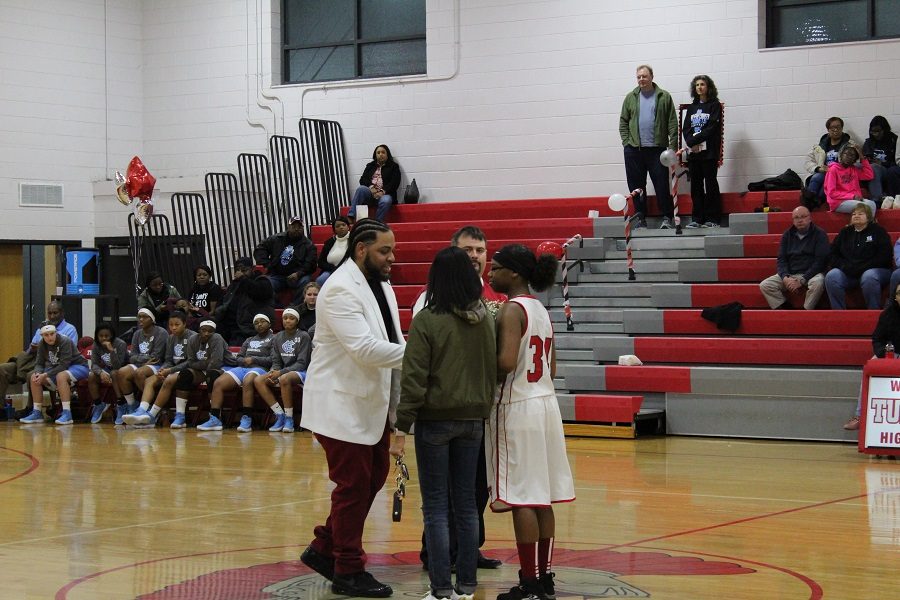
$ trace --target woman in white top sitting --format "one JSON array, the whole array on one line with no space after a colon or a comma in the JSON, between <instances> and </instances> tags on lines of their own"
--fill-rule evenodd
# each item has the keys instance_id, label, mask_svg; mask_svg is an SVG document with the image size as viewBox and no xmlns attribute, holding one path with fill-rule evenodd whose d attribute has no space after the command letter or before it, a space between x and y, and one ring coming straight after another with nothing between
<instances>
[{"instance_id":1,"label":"woman in white top sitting","mask_svg":"<svg viewBox=\"0 0 900 600\"><path fill-rule=\"evenodd\" d=\"M332 227L335 235L327 240L319 254L318 263L321 272L315 281L321 286L337 268L346 254L348 244L350 228L349 219L339 215L332 223Z\"/></svg>"}]
</instances>

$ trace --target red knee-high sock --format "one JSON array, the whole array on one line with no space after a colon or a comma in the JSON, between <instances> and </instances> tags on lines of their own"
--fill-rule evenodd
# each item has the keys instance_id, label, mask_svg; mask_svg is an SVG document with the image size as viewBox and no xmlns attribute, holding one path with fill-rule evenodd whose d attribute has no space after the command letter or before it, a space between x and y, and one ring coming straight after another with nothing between
<instances>
[{"instance_id":1,"label":"red knee-high sock","mask_svg":"<svg viewBox=\"0 0 900 600\"><path fill-rule=\"evenodd\" d=\"M521 578L524 580L533 580L537 578L538 574L537 566L538 556L538 543L516 543L521 569Z\"/></svg>"},{"instance_id":2,"label":"red knee-high sock","mask_svg":"<svg viewBox=\"0 0 900 600\"><path fill-rule=\"evenodd\" d=\"M542 575L546 573L551 572L554 543L554 538L543 538L538 541L538 572Z\"/></svg>"}]
</instances>

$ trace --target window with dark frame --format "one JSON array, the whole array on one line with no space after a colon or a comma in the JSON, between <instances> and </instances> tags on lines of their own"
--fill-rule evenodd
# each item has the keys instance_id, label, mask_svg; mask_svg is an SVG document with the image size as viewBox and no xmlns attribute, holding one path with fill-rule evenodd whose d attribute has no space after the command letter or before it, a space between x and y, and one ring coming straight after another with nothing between
<instances>
[{"instance_id":1,"label":"window with dark frame","mask_svg":"<svg viewBox=\"0 0 900 600\"><path fill-rule=\"evenodd\" d=\"M766 0L766 47L785 47L896 38L900 37L900 1L896 0Z\"/></svg>"},{"instance_id":2,"label":"window with dark frame","mask_svg":"<svg viewBox=\"0 0 900 600\"><path fill-rule=\"evenodd\" d=\"M283 83L301 83L424 74L426 70L425 0L282 0L282 45Z\"/></svg>"}]
</instances>

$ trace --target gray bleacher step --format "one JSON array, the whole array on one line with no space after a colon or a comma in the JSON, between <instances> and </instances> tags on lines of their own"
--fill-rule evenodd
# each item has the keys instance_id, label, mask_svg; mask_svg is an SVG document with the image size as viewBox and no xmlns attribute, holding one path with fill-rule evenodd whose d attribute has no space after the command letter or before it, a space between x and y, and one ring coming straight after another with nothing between
<instances>
[{"instance_id":1,"label":"gray bleacher step","mask_svg":"<svg viewBox=\"0 0 900 600\"><path fill-rule=\"evenodd\" d=\"M744 257L743 241L743 236L739 235L730 235L726 236L721 236L713 238L707 238L705 246L705 256L709 258L740 258Z\"/></svg>"},{"instance_id":2,"label":"gray bleacher step","mask_svg":"<svg viewBox=\"0 0 900 600\"><path fill-rule=\"evenodd\" d=\"M670 260L704 258L708 257L704 249L685 249L675 248L673 249L657 249L633 250L632 257L637 266L644 260L655 259L666 259ZM606 260L624 260L628 257L624 250L622 251L608 251L606 254Z\"/></svg>"},{"instance_id":3,"label":"gray bleacher step","mask_svg":"<svg viewBox=\"0 0 900 600\"><path fill-rule=\"evenodd\" d=\"M739 393L725 395L709 394L668 394L666 401L666 434L729 437L856 442L858 432L843 430L841 426L852 412L856 399L839 396L786 396L781 394L744 396Z\"/></svg>"},{"instance_id":4,"label":"gray bleacher step","mask_svg":"<svg viewBox=\"0 0 900 600\"><path fill-rule=\"evenodd\" d=\"M687 238L675 236L673 237L655 237L640 239L632 239L632 250L637 251L660 250L679 250L696 249L703 250L705 247L705 239L701 237L693 237ZM615 250L625 251L627 242L623 239L616 239Z\"/></svg>"},{"instance_id":5,"label":"gray bleacher step","mask_svg":"<svg viewBox=\"0 0 900 600\"><path fill-rule=\"evenodd\" d=\"M592 351L593 345L594 335L584 335L588 332L579 331L574 332L570 332L565 335L556 337L554 344L558 350L566 349L571 350L581 350Z\"/></svg>"},{"instance_id":6,"label":"gray bleacher step","mask_svg":"<svg viewBox=\"0 0 900 600\"><path fill-rule=\"evenodd\" d=\"M718 259L695 259L691 260L677 260L678 281L683 282L718 282Z\"/></svg>"},{"instance_id":7,"label":"gray bleacher step","mask_svg":"<svg viewBox=\"0 0 900 600\"><path fill-rule=\"evenodd\" d=\"M609 258L603 262L595 261L589 263L589 274L604 274L613 273L620 274L623 272L627 273L627 260L612 260ZM678 262L671 260L645 260L640 263L642 273L667 273L678 274ZM583 276L589 275L586 272ZM580 281L587 281L583 279Z\"/></svg>"},{"instance_id":8,"label":"gray bleacher step","mask_svg":"<svg viewBox=\"0 0 900 600\"><path fill-rule=\"evenodd\" d=\"M651 217L647 219L648 228L632 229L632 236L636 238L671 237L700 237L727 234L730 227L688 229L683 226L682 235L677 236L674 229L666 230L658 229L662 221L661 217ZM594 220L594 237L624 237L624 219L620 217L601 217ZM685 226L690 222L690 218L681 220ZM731 217L729 216L729 226Z\"/></svg>"},{"instance_id":9,"label":"gray bleacher step","mask_svg":"<svg viewBox=\"0 0 900 600\"><path fill-rule=\"evenodd\" d=\"M729 216L730 233L738 235L769 234L768 215L764 213L737 213Z\"/></svg>"},{"instance_id":10,"label":"gray bleacher step","mask_svg":"<svg viewBox=\"0 0 900 600\"><path fill-rule=\"evenodd\" d=\"M623 310L617 310L601 309L584 309L578 312L579 322L584 323L614 323L621 324L623 316ZM565 321L565 317L563 309L559 308L551 308L549 311L551 321L556 322Z\"/></svg>"},{"instance_id":11,"label":"gray bleacher step","mask_svg":"<svg viewBox=\"0 0 900 600\"><path fill-rule=\"evenodd\" d=\"M574 315L575 325L575 331L581 333L612 334L620 334L624 333L621 323L602 323L580 322L578 319L578 315ZM552 322L553 330L555 334L563 334L572 333L567 330L567 325L565 320Z\"/></svg>"},{"instance_id":12,"label":"gray bleacher step","mask_svg":"<svg viewBox=\"0 0 900 600\"><path fill-rule=\"evenodd\" d=\"M861 379L861 369L831 368L709 366L696 365L691 367L691 391L695 394L737 395L742 397L757 396L780 396L786 398L798 396L823 397L839 397L854 399L858 397ZM560 362L557 366L557 377L564 377L568 391L605 391L605 366Z\"/></svg>"},{"instance_id":13,"label":"gray bleacher step","mask_svg":"<svg viewBox=\"0 0 900 600\"><path fill-rule=\"evenodd\" d=\"M664 333L664 315L663 311L656 309L634 309L622 311L622 322L623 332L629 334L660 334Z\"/></svg>"},{"instance_id":14,"label":"gray bleacher step","mask_svg":"<svg viewBox=\"0 0 900 600\"><path fill-rule=\"evenodd\" d=\"M628 270L623 261L620 270L609 273L597 274L581 274L579 277L579 284L586 283L614 283L628 281ZM639 271L636 267L635 274L636 280L647 283L657 283L668 282L673 283L679 281L677 273L658 273Z\"/></svg>"},{"instance_id":15,"label":"gray bleacher step","mask_svg":"<svg viewBox=\"0 0 900 600\"><path fill-rule=\"evenodd\" d=\"M570 287L570 297L612 297L625 298L638 296L643 297L650 297L652 290L652 284L639 282L632 282L624 281L618 283L602 285L596 284L582 284Z\"/></svg>"},{"instance_id":16,"label":"gray bleacher step","mask_svg":"<svg viewBox=\"0 0 900 600\"><path fill-rule=\"evenodd\" d=\"M691 290L691 286L682 283L668 284L654 284L651 289L650 306L662 308L690 308L692 305Z\"/></svg>"},{"instance_id":17,"label":"gray bleacher step","mask_svg":"<svg viewBox=\"0 0 900 600\"><path fill-rule=\"evenodd\" d=\"M581 350L566 350L558 349L556 354L557 360L591 362L592 360L592 352Z\"/></svg>"},{"instance_id":18,"label":"gray bleacher step","mask_svg":"<svg viewBox=\"0 0 900 600\"><path fill-rule=\"evenodd\" d=\"M617 308L621 309L630 308L649 308L653 306L651 297L631 297L617 298L595 297L574 297L570 295L570 306L580 308ZM549 307L561 307L563 304L562 298L553 298Z\"/></svg>"}]
</instances>

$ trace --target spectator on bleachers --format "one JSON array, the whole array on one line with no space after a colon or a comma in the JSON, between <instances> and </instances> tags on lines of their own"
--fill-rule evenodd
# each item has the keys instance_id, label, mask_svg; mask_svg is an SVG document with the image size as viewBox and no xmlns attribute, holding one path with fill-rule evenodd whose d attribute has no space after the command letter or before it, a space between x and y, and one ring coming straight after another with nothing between
<instances>
[{"instance_id":1,"label":"spectator on bleachers","mask_svg":"<svg viewBox=\"0 0 900 600\"><path fill-rule=\"evenodd\" d=\"M316 284L323 285L328 278L337 268L346 255L348 246L350 226L348 217L338 216L332 223L332 227L334 235L325 242L318 258L318 263L321 273L316 279Z\"/></svg>"},{"instance_id":2,"label":"spectator on bleachers","mask_svg":"<svg viewBox=\"0 0 900 600\"><path fill-rule=\"evenodd\" d=\"M224 292L221 286L212 279L212 271L210 267L205 265L198 265L194 271L194 282L187 299L189 303L188 310L189 314L204 319L209 319L224 296Z\"/></svg>"},{"instance_id":3,"label":"spectator on bleachers","mask_svg":"<svg viewBox=\"0 0 900 600\"><path fill-rule=\"evenodd\" d=\"M402 368L400 401L397 408L396 435L390 451L393 456L403 457L406 435L415 422L416 438L415 449L421 484L422 506L429 557L428 567L432 598L475 594L479 541L476 482L483 445L483 422L490 414L497 382L496 354L497 344L494 319L481 299L482 284L466 253L459 248L451 247L437 252L429 273L426 308L417 314L412 323ZM451 560L451 530L456 541L456 560ZM451 562L457 566L456 587L451 584ZM455 518L450 517L451 498Z\"/></svg>"},{"instance_id":4,"label":"spectator on bleachers","mask_svg":"<svg viewBox=\"0 0 900 600\"><path fill-rule=\"evenodd\" d=\"M159 373L164 377L162 385L155 399L148 400L144 398L136 411L124 416L125 423L136 426L155 427L159 413L165 408L174 388L176 396L176 416L171 423L170 428L185 428L185 412L189 394L199 385L205 382L211 389L216 378L221 375L226 346L225 340L216 331L216 324L212 321L208 320L201 323L199 333L190 337L184 350L185 360Z\"/></svg>"},{"instance_id":5,"label":"spectator on bleachers","mask_svg":"<svg viewBox=\"0 0 900 600\"><path fill-rule=\"evenodd\" d=\"M869 197L883 208L893 208L893 196L900 193L900 167L897 163L897 144L898 136L891 131L891 126L884 116L878 115L871 120L869 130L869 136L865 141L863 147L863 154L869 161L873 170L874 176L868 184ZM882 204L887 196L892 196L890 205Z\"/></svg>"},{"instance_id":6,"label":"spectator on bleachers","mask_svg":"<svg viewBox=\"0 0 900 600\"><path fill-rule=\"evenodd\" d=\"M714 228L720 226L721 214L721 198L717 175L721 153L722 128L721 107L716 86L712 79L706 75L698 75L693 78L690 88L692 103L685 113L683 125L683 137L690 150L688 157L688 165L691 184L692 219L687 228Z\"/></svg>"},{"instance_id":7,"label":"spectator on bleachers","mask_svg":"<svg viewBox=\"0 0 900 600\"><path fill-rule=\"evenodd\" d=\"M155 324L153 312L146 308L140 308L138 312L138 328L133 335L128 363L114 372L120 393L117 403L117 416L114 424L120 425L124 423L124 416L135 409L136 403L134 396L134 391L142 392L147 378L155 376L164 360L168 334L166 330Z\"/></svg>"},{"instance_id":8,"label":"spectator on bleachers","mask_svg":"<svg viewBox=\"0 0 900 600\"><path fill-rule=\"evenodd\" d=\"M94 341L91 353L90 370L88 377L88 389L92 402L91 424L99 423L103 415L111 406L111 402L103 402L101 387L112 387L115 399L121 396L114 376L114 372L128 362L128 351L126 342L117 337L113 324L104 322L97 325L94 336ZM124 417L124 405L117 408L117 413L121 410Z\"/></svg>"},{"instance_id":9,"label":"spectator on bleachers","mask_svg":"<svg viewBox=\"0 0 900 600\"><path fill-rule=\"evenodd\" d=\"M900 289L896 286L890 286L891 293L886 306L880 315L871 337L874 357L884 358L886 345L890 343L896 348L900 349L900 297ZM842 427L846 430L858 430L860 425L861 405L862 400L861 391L854 416Z\"/></svg>"},{"instance_id":10,"label":"spectator on bleachers","mask_svg":"<svg viewBox=\"0 0 900 600\"><path fill-rule=\"evenodd\" d=\"M303 302L296 309L299 316L299 323L298 327L309 334L312 327L313 329L316 321L316 302L321 286L315 282L310 282L302 289L302 294Z\"/></svg>"},{"instance_id":11,"label":"spectator on bleachers","mask_svg":"<svg viewBox=\"0 0 900 600\"><path fill-rule=\"evenodd\" d=\"M272 285L269 279L253 268L253 260L247 257L235 259L233 279L226 290L222 303L217 308L214 315L219 334L228 341L229 345L238 346L247 338L256 334L253 324L254 315L261 313L266 315L270 320L274 318L274 297Z\"/></svg>"},{"instance_id":12,"label":"spectator on bleachers","mask_svg":"<svg viewBox=\"0 0 900 600\"><path fill-rule=\"evenodd\" d=\"M785 292L797 292L806 288L804 306L806 310L815 309L824 291L825 276L824 271L830 251L830 246L826 232L812 221L809 209L800 205L792 211L793 225L782 234L776 265L778 273L760 282L760 289L771 309L790 309L793 305L785 298Z\"/></svg>"},{"instance_id":13,"label":"spectator on bleachers","mask_svg":"<svg viewBox=\"0 0 900 600\"><path fill-rule=\"evenodd\" d=\"M268 429L273 432L280 431L291 433L295 431L293 408L293 385L304 383L312 345L308 334L299 328L299 314L294 308L284 309L282 317L283 330L274 336L271 350L272 364L271 371L255 379L254 384L256 390L276 416L276 422ZM272 389L275 385L279 387L283 409L276 400Z\"/></svg>"},{"instance_id":14,"label":"spectator on bleachers","mask_svg":"<svg viewBox=\"0 0 900 600\"><path fill-rule=\"evenodd\" d=\"M294 216L289 219L286 231L273 235L259 243L254 250L253 255L256 264L265 267L275 295L285 289L298 290L310 280L317 267L317 251L315 245L304 233L302 217ZM300 302L295 295L294 302ZM242 340L250 335L241 337Z\"/></svg>"},{"instance_id":15,"label":"spectator on bleachers","mask_svg":"<svg viewBox=\"0 0 900 600\"><path fill-rule=\"evenodd\" d=\"M860 184L860 179L871 179L873 171L866 157L861 157L859 149L851 142L841 151L839 161L830 165L825 178L824 188L829 209L834 212L843 213L851 213L859 202L868 204L873 214L877 211L877 205L872 199L863 199L863 194ZM856 161L860 161L860 166L856 165Z\"/></svg>"},{"instance_id":16,"label":"spectator on bleachers","mask_svg":"<svg viewBox=\"0 0 900 600\"><path fill-rule=\"evenodd\" d=\"M374 201L378 203L375 218L383 223L391 207L397 200L397 192L400 184L401 174L399 165L395 162L387 145L381 144L376 147L373 152L372 161L367 164L359 180L359 186L352 197L350 208L347 215L352 223L356 218L356 207L360 204L369 204Z\"/></svg>"},{"instance_id":17,"label":"spectator on bleachers","mask_svg":"<svg viewBox=\"0 0 900 600\"><path fill-rule=\"evenodd\" d=\"M188 356L187 351L188 341L199 334L187 328L188 318L186 314L180 311L171 313L168 323L168 337L166 343L165 358L159 370L154 377L148 377L145 381L141 396L141 404L153 405L153 400L167 377L171 374L185 368ZM170 427L175 428L185 428L185 407L180 398L176 398L176 414Z\"/></svg>"},{"instance_id":18,"label":"spectator on bleachers","mask_svg":"<svg viewBox=\"0 0 900 600\"><path fill-rule=\"evenodd\" d=\"M79 338L76 328L64 319L64 310L61 303L57 301L51 301L46 308L47 320L36 329L29 345L21 352L11 357L4 363L0 364L0 398L5 398L9 385L23 384L28 381L36 360L36 351L41 339L40 328L45 325L50 324L55 326L58 334L68 338L76 344ZM32 412L29 406L18 414L17 417L23 417Z\"/></svg>"},{"instance_id":19,"label":"spectator on bleachers","mask_svg":"<svg viewBox=\"0 0 900 600\"><path fill-rule=\"evenodd\" d=\"M29 379L30 389L33 400L33 408L31 414L21 419L21 423L43 423L44 419L42 411L43 389L57 390L62 406L62 412L55 422L58 425L73 425L71 409L72 385L88 376L87 362L72 340L59 334L55 326L50 323L40 328L41 341L37 346L34 370Z\"/></svg>"},{"instance_id":20,"label":"spectator on bleachers","mask_svg":"<svg viewBox=\"0 0 900 600\"><path fill-rule=\"evenodd\" d=\"M145 287L138 296L137 301L138 308L146 308L152 312L157 325L164 328L167 324L170 311L167 302L170 298L174 301L182 297L181 295L173 285L166 283L160 273L156 272L150 272L147 276L145 282Z\"/></svg>"},{"instance_id":21,"label":"spectator on bleachers","mask_svg":"<svg viewBox=\"0 0 900 600\"><path fill-rule=\"evenodd\" d=\"M888 288L890 290L894 290L900 283L900 238L898 238L893 247L893 265L894 269L890 277ZM892 299L893 298L888 298L888 305Z\"/></svg>"},{"instance_id":22,"label":"spectator on bleachers","mask_svg":"<svg viewBox=\"0 0 900 600\"><path fill-rule=\"evenodd\" d=\"M624 99L620 115L619 131L623 147L628 190L646 189L648 171L655 190L658 205L663 217L661 229L672 228L673 207L668 178L668 169L659 162L661 153L668 148L674 150L676 146L678 125L675 107L670 94L653 82L653 69L648 65L641 65L636 69L637 85ZM633 223L634 228L646 227L646 194L638 194L634 199L636 212Z\"/></svg>"},{"instance_id":23,"label":"spectator on bleachers","mask_svg":"<svg viewBox=\"0 0 900 600\"><path fill-rule=\"evenodd\" d=\"M881 226L873 222L872 208L867 203L858 203L851 215L849 225L843 228L832 243L829 261L832 268L826 275L825 280L826 289L832 309L846 309L845 299L846 289L860 287L868 309L877 309L881 307L882 289L889 283L892 256L890 236Z\"/></svg>"},{"instance_id":24,"label":"spectator on bleachers","mask_svg":"<svg viewBox=\"0 0 900 600\"><path fill-rule=\"evenodd\" d=\"M819 207L825 202L824 182L828 167L839 160L841 152L850 141L850 136L843 131L844 123L840 117L831 117L826 122L826 133L821 138L818 144L812 147L807 157L805 166L810 175L806 181L806 186L802 192L803 205L812 210Z\"/></svg>"},{"instance_id":25,"label":"spectator on bleachers","mask_svg":"<svg viewBox=\"0 0 900 600\"><path fill-rule=\"evenodd\" d=\"M212 386L210 396L210 418L196 429L203 431L222 431L221 411L225 394L240 388L242 392L242 415L237 431L242 432L252 431L252 412L255 392L254 381L258 376L264 375L272 365L272 344L274 337L268 315L258 314L254 319L255 335L244 341L236 357L236 366L224 366L225 376L217 378Z\"/></svg>"},{"instance_id":26,"label":"spectator on bleachers","mask_svg":"<svg viewBox=\"0 0 900 600\"><path fill-rule=\"evenodd\" d=\"M492 315L496 316L501 305L508 300L506 295L495 292L483 275L486 268L487 246L486 236L480 228L474 225L466 225L457 230L451 238L450 245L464 250L469 258L482 283L482 297ZM424 307L427 286L423 286L412 306L413 317Z\"/></svg>"}]
</instances>

